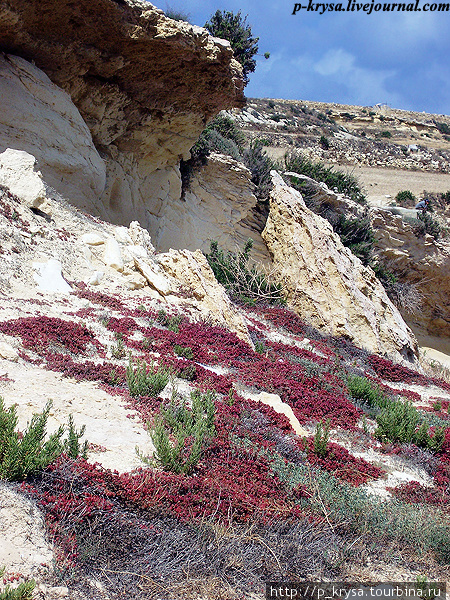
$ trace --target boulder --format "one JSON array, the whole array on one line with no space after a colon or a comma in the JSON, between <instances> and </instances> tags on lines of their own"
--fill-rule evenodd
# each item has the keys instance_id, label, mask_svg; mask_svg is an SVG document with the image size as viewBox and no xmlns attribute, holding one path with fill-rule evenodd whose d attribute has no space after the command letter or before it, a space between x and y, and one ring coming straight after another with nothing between
<instances>
[{"instance_id":1,"label":"boulder","mask_svg":"<svg viewBox=\"0 0 450 600\"><path fill-rule=\"evenodd\" d=\"M0 154L0 184L6 187L30 208L38 208L46 201L46 192L41 173L37 170L35 157L24 151L16 150L9 148Z\"/></svg>"},{"instance_id":2,"label":"boulder","mask_svg":"<svg viewBox=\"0 0 450 600\"><path fill-rule=\"evenodd\" d=\"M275 277L284 285L287 302L299 315L313 325L335 336L344 336L370 351L389 355L396 359L414 360L417 355L417 343L414 336L393 304L371 269L363 266L360 260L344 247L328 222L307 208L300 193L287 185L278 173L272 171L273 187L270 196L270 212L262 236L272 257Z\"/></svg>"},{"instance_id":3,"label":"boulder","mask_svg":"<svg viewBox=\"0 0 450 600\"><path fill-rule=\"evenodd\" d=\"M33 267L38 272L34 274L34 278L40 290L48 292L61 293L70 293L72 290L71 286L66 282L62 275L62 266L60 261L56 259L50 259L45 263L33 263Z\"/></svg>"},{"instance_id":4,"label":"boulder","mask_svg":"<svg viewBox=\"0 0 450 600\"><path fill-rule=\"evenodd\" d=\"M253 347L246 324L243 317L231 302L224 289L217 281L204 255L198 250L194 252L187 250L171 250L166 253L158 255L158 262L165 273L176 280L192 303L200 310L202 317L217 325L224 326Z\"/></svg>"}]
</instances>

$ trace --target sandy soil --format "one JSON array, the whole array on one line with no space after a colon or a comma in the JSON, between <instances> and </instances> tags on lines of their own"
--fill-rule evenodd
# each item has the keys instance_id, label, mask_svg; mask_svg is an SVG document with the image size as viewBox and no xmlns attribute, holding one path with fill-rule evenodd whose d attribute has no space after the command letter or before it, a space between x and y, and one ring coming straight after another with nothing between
<instances>
[{"instance_id":1,"label":"sandy soil","mask_svg":"<svg viewBox=\"0 0 450 600\"><path fill-rule=\"evenodd\" d=\"M358 179L366 192L369 203L376 206L383 206L391 204L397 193L403 190L410 190L415 196L419 197L423 195L424 190L431 192L445 192L450 189L450 175L446 174L421 171L408 171L384 168L366 167L357 167L351 168L347 165L338 167L345 171L353 173ZM385 196L391 196L389 199Z\"/></svg>"}]
</instances>

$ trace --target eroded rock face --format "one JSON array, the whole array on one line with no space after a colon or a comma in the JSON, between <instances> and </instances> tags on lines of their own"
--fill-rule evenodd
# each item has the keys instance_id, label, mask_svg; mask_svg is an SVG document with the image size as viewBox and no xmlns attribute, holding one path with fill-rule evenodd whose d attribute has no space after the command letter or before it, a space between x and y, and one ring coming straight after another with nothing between
<instances>
[{"instance_id":1,"label":"eroded rock face","mask_svg":"<svg viewBox=\"0 0 450 600\"><path fill-rule=\"evenodd\" d=\"M195 301L204 318L217 325L226 327L244 341L253 347L248 330L242 315L231 302L224 289L217 281L204 255L198 250L194 252L187 250L171 250L166 253L158 255L158 262L166 274L177 281L190 296L191 302Z\"/></svg>"},{"instance_id":2,"label":"eroded rock face","mask_svg":"<svg viewBox=\"0 0 450 600\"><path fill-rule=\"evenodd\" d=\"M257 200L253 193L254 185L251 181L251 173L243 164L223 155L212 153L208 158L208 162L194 174L184 198L168 198L161 208L161 214L155 239L158 249L165 251L170 248L209 251L210 241L216 240L220 248L235 251L238 247L241 251L249 237L254 241L252 256L258 260L268 260L267 250L259 232L250 226L248 220L252 210L257 205Z\"/></svg>"},{"instance_id":3,"label":"eroded rock face","mask_svg":"<svg viewBox=\"0 0 450 600\"><path fill-rule=\"evenodd\" d=\"M27 152L35 158L46 182L60 193L85 208L95 210L95 200L104 192L106 177L106 166L93 144L91 133L69 95L52 82L42 71L27 61L15 56L0 56L0 96L2 100L2 108L0 118L0 153L9 149Z\"/></svg>"},{"instance_id":4,"label":"eroded rock face","mask_svg":"<svg viewBox=\"0 0 450 600\"><path fill-rule=\"evenodd\" d=\"M77 194L69 193L65 187L55 188L83 208L94 206L100 216L125 225L136 219L152 232L161 204L168 194L174 197L180 192L180 180L177 166L181 157L187 158L189 150L209 119L222 109L244 105L242 69L233 58L229 43L211 37L204 29L170 19L148 2L137 0L84 0L74 3L69 0L44 0L28 2L24 0L0 0L0 50L35 63L37 69L26 66L25 85L33 71L31 95L39 97L52 121L52 93L56 94L39 70L43 71L54 83L68 93L88 127L98 154L86 147L82 158L91 157L93 172L87 178L95 181ZM25 147L26 139L18 140L15 148L35 155L45 176L56 160L44 148L46 135L43 140L35 139L34 144L40 151ZM20 121L12 117L1 122L3 130L14 137ZM21 85L20 72L8 93L15 94ZM58 112L69 115L69 125L73 125L72 110L65 106ZM27 104L26 111L32 129L33 112ZM63 142L60 154L71 160ZM57 114L61 104L59 95L54 107ZM70 167L62 172L70 179ZM73 179L79 183L79 171ZM11 59L17 69L18 59ZM56 162L63 164L59 155Z\"/></svg>"},{"instance_id":5,"label":"eroded rock face","mask_svg":"<svg viewBox=\"0 0 450 600\"><path fill-rule=\"evenodd\" d=\"M276 276L285 286L288 302L297 313L317 327L337 336L344 336L373 352L386 353L396 358L413 359L417 352L417 342L371 269L367 268L344 246L327 221L315 214L306 207L300 193L285 184L279 174L272 172L274 187L270 196L270 213L262 236L272 257Z\"/></svg>"},{"instance_id":6,"label":"eroded rock face","mask_svg":"<svg viewBox=\"0 0 450 600\"><path fill-rule=\"evenodd\" d=\"M417 237L414 232L413 227L403 219L401 215L397 215L387 210L373 210L372 222L376 238L376 247L378 252L394 273L398 274L400 280L416 284L422 297L420 310L412 315L408 315L412 323L428 334L443 337L450 337L450 243L445 240L436 240L426 233L423 237ZM411 211L411 216L415 217L416 211Z\"/></svg>"}]
</instances>

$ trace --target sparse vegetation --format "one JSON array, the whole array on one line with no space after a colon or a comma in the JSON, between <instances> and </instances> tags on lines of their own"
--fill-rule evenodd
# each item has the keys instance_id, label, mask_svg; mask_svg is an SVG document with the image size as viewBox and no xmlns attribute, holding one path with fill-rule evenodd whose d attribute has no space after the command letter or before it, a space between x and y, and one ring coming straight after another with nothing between
<instances>
[{"instance_id":1,"label":"sparse vegetation","mask_svg":"<svg viewBox=\"0 0 450 600\"><path fill-rule=\"evenodd\" d=\"M341 171L336 171L331 167L327 167L320 163L315 163L311 161L299 152L290 151L285 155L285 166L286 170L307 176L319 182L323 182L332 190L336 189L339 192L345 194L353 200L361 204L366 204L365 196L360 187L356 179L353 175L345 173Z\"/></svg>"},{"instance_id":2,"label":"sparse vegetation","mask_svg":"<svg viewBox=\"0 0 450 600\"><path fill-rule=\"evenodd\" d=\"M21 481L45 468L64 452L73 458L87 455L87 441L80 447L79 440L84 434L84 426L79 432L75 429L72 416L69 417L69 434L67 439L62 439L65 431L64 426L60 426L56 432L47 437L46 429L52 403L48 402L43 412L34 414L25 431L21 432L17 431L18 418L15 404L7 410L1 397L0 400L0 480Z\"/></svg>"},{"instance_id":3,"label":"sparse vegetation","mask_svg":"<svg viewBox=\"0 0 450 600\"><path fill-rule=\"evenodd\" d=\"M165 9L165 15L170 18L177 21L181 21L185 22L190 23L191 18L190 14L184 11L173 8L169 6Z\"/></svg>"},{"instance_id":4,"label":"sparse vegetation","mask_svg":"<svg viewBox=\"0 0 450 600\"><path fill-rule=\"evenodd\" d=\"M36 586L35 580L31 580L19 583L16 587L11 587L8 583L3 590L0 590L0 600L32 600L33 591ZM0 581L5 579L5 575L6 571L5 567L0 567Z\"/></svg>"},{"instance_id":5,"label":"sparse vegetation","mask_svg":"<svg viewBox=\"0 0 450 600\"><path fill-rule=\"evenodd\" d=\"M272 303L283 303L282 290L281 285L270 282L270 277L257 269L255 266L249 266L250 254L253 245L253 241L250 238L242 251L234 252L220 250L216 241L211 242L210 247L210 252L206 256L208 262L211 267L218 282L221 283L234 298L257 300Z\"/></svg>"},{"instance_id":6,"label":"sparse vegetation","mask_svg":"<svg viewBox=\"0 0 450 600\"><path fill-rule=\"evenodd\" d=\"M263 150L263 145L261 141L256 139L250 143L249 147L244 150L243 155L243 162L248 167L252 174L252 181L256 187L254 193L259 200L267 200L271 187L271 183L270 170L277 170L277 165Z\"/></svg>"},{"instance_id":7,"label":"sparse vegetation","mask_svg":"<svg viewBox=\"0 0 450 600\"><path fill-rule=\"evenodd\" d=\"M412 192L408 190L406 190L398 192L395 198L397 204L401 206L405 206L407 207L417 202L417 198L415 196Z\"/></svg>"},{"instance_id":8,"label":"sparse vegetation","mask_svg":"<svg viewBox=\"0 0 450 600\"><path fill-rule=\"evenodd\" d=\"M165 470L180 474L190 474L198 463L205 449L215 435L214 421L215 415L214 395L210 392L205 394L198 392L192 392L191 397L192 408L188 408L185 401L178 405L173 399L167 408L162 407L150 434L157 453L153 459L142 458L147 464L160 466ZM170 439L176 439L173 444Z\"/></svg>"},{"instance_id":9,"label":"sparse vegetation","mask_svg":"<svg viewBox=\"0 0 450 600\"><path fill-rule=\"evenodd\" d=\"M328 446L331 423L331 419L327 419L325 423L319 422L316 427L316 431L314 437L314 451L317 456L321 458L325 458L328 453Z\"/></svg>"},{"instance_id":10,"label":"sparse vegetation","mask_svg":"<svg viewBox=\"0 0 450 600\"><path fill-rule=\"evenodd\" d=\"M166 386L169 380L170 371L163 366L157 366L153 364L148 365L143 361L137 360L134 365L130 356L129 363L126 372L126 380L131 397L157 396Z\"/></svg>"}]
</instances>

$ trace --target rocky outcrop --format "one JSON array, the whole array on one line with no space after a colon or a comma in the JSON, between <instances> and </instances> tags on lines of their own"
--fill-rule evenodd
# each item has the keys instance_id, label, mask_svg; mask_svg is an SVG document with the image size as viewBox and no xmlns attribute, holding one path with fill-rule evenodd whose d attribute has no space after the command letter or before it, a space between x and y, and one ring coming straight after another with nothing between
<instances>
[{"instance_id":1,"label":"rocky outcrop","mask_svg":"<svg viewBox=\"0 0 450 600\"><path fill-rule=\"evenodd\" d=\"M417 344L413 335L370 268L366 268L341 242L328 222L307 208L300 193L286 185L278 174L272 173L274 186L270 196L270 210L266 226L262 234L272 258L276 277L285 287L288 302L296 312L315 326L327 331L333 335L347 337L372 352L385 353L400 358L413 360L417 353Z\"/></svg>"},{"instance_id":2,"label":"rocky outcrop","mask_svg":"<svg viewBox=\"0 0 450 600\"><path fill-rule=\"evenodd\" d=\"M82 207L114 222L127 225L136 219L153 234L161 206L168 196L179 197L181 188L178 166L181 157L187 158L191 147L209 119L222 109L244 105L241 67L234 59L228 42L212 38L204 29L170 19L148 2L136 0L82 0L78 2L47 0L28 2L24 0L1 0L0 5L0 50L9 54L1 63L4 76L1 101L9 106L0 119L0 150L11 147L33 153L45 178L57 191ZM10 56L14 55L33 62L35 66ZM24 124L23 133L16 130ZM35 118L37 110L43 117Z\"/></svg>"},{"instance_id":3,"label":"rocky outcrop","mask_svg":"<svg viewBox=\"0 0 450 600\"><path fill-rule=\"evenodd\" d=\"M25 152L37 159L38 167L47 183L73 202L92 212L100 213L98 200L105 189L106 175L106 163L100 156L93 143L90 131L68 94L52 82L45 73L27 61L15 56L0 56L0 96L2 100L2 110L0 116L0 152L12 149Z\"/></svg>"},{"instance_id":4,"label":"rocky outcrop","mask_svg":"<svg viewBox=\"0 0 450 600\"><path fill-rule=\"evenodd\" d=\"M185 296L189 297L192 304L200 311L202 318L217 325L224 326L253 347L248 330L242 315L231 302L223 287L217 281L204 255L198 250L194 252L186 250L171 250L167 253L158 255L157 261L167 275L176 280L182 287Z\"/></svg>"},{"instance_id":5,"label":"rocky outcrop","mask_svg":"<svg viewBox=\"0 0 450 600\"><path fill-rule=\"evenodd\" d=\"M404 213L409 209L401 209L403 214L397 215L388 210L373 210L372 221L376 239L375 245L379 254L401 281L408 282L416 285L421 295L421 309L413 314L406 315L412 324L428 334L445 338L450 336L450 281L448 275L450 271L450 243L444 239L435 240L432 236L428 234L418 237L414 231L413 221L407 222L404 217L416 216L416 211L411 211L411 215Z\"/></svg>"},{"instance_id":6,"label":"rocky outcrop","mask_svg":"<svg viewBox=\"0 0 450 600\"><path fill-rule=\"evenodd\" d=\"M162 252L170 248L209 251L210 242L215 239L221 248L232 251L243 248L249 237L254 240L252 255L258 260L268 260L267 248L259 233L249 222L253 210L256 206L257 200L253 193L254 185L251 181L251 173L243 164L223 155L212 153L208 158L208 163L194 173L184 198L168 198L161 208L161 214L155 239L155 243Z\"/></svg>"}]
</instances>

